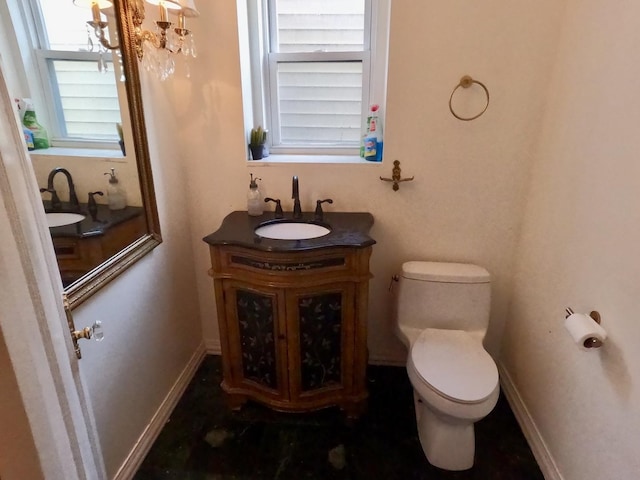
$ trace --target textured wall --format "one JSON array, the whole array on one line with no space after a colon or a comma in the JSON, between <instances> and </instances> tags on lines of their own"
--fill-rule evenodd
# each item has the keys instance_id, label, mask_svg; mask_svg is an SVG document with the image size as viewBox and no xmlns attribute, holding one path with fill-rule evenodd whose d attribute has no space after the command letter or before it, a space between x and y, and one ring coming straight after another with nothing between
<instances>
[{"instance_id":1,"label":"textured wall","mask_svg":"<svg viewBox=\"0 0 640 480\"><path fill-rule=\"evenodd\" d=\"M153 174L163 242L150 253L101 291L73 312L77 328L90 325L97 319L102 320L106 338L101 343L87 342L82 343L83 359L78 363L85 379L93 407L108 475L113 476L131 450L202 340L191 248L191 236L187 211L187 198L183 167L179 159L179 147L172 132L177 128L170 109L171 99L163 85L153 79L147 79L143 88Z\"/></svg>"},{"instance_id":2,"label":"textured wall","mask_svg":"<svg viewBox=\"0 0 640 480\"><path fill-rule=\"evenodd\" d=\"M89 385L108 471L113 475L200 341L199 311L205 340L215 346L218 336L207 249L201 238L215 229L229 211L243 209L250 170L263 178L264 194L288 199L291 174L300 176L302 204L309 210L315 198L332 196L334 211L368 210L376 217L370 314L370 349L372 358L402 361L405 352L390 332L387 281L407 259L472 261L488 267L495 280L490 348L496 354L505 327L502 361L562 475L567 480L591 477L631 479L640 468L634 447L639 443L637 344L640 339L636 283L640 273L635 247L639 244L637 194L640 103L632 82L639 72L633 56L640 46L640 34L633 20L640 15L640 6L628 0L615 9L602 0L484 2L399 0L393 3L385 154L383 165L280 165L257 168L246 161L235 2L200 2L201 18L192 24L201 50L190 79L175 78L164 84L146 82L145 91L154 171L165 243L75 312L78 327L102 319L108 336L103 344L84 345L81 367ZM561 326L566 305L578 311L600 310L611 338L599 352L580 352ZM492 102L484 117L469 123L456 121L446 106L451 91L462 74L470 74L488 85ZM401 160L404 174L417 178L394 192L377 177L389 175L393 159Z\"/></svg>"},{"instance_id":3,"label":"textured wall","mask_svg":"<svg viewBox=\"0 0 640 480\"><path fill-rule=\"evenodd\" d=\"M634 20L640 15L640 4L630 1L618 2L616 9L603 0L567 1L567 13L554 75L550 79L547 111L532 174L522 240L517 252L517 274L503 349L503 361L563 477L568 480L589 478L636 479L640 470L638 451L640 440L640 355L638 351L640 336L638 282L640 278L640 260L636 253L640 240L640 192L638 188L640 139L636 131L640 122L640 96L629 82L640 73L635 57L640 47L640 33ZM565 306L580 312L599 311L610 338L599 351L583 352L576 347L563 327Z\"/></svg>"},{"instance_id":4,"label":"textured wall","mask_svg":"<svg viewBox=\"0 0 640 480\"><path fill-rule=\"evenodd\" d=\"M493 322L489 345L496 354L507 305L513 250L519 225L532 147L536 137L547 74L552 61L559 16L558 2L485 2L481 5L460 2L402 1L392 3L387 120L385 127L385 160L382 165L335 165L285 164L257 167L246 161L236 9L232 2L200 2L201 20L192 22L200 46L198 61L193 64L191 81L174 80L174 93L181 98L175 108L183 140L182 160L188 180L189 204L204 334L209 344L216 344L218 335L211 280L206 274L209 253L201 238L215 230L228 212L245 209L249 171L261 176L264 194L283 199L284 210L290 210L291 175L299 175L302 207L311 211L317 198L333 197L333 211L370 211L377 221L371 234L378 242L373 251L369 336L370 355L374 360L403 361L405 352L392 333L389 316L388 280L405 260L428 259L477 262L491 270L494 280ZM472 74L487 85L493 97L486 115L473 122L459 122L448 112L448 97L463 74ZM377 177L390 176L393 159L399 159L405 176L415 175L415 182L403 184L398 193Z\"/></svg>"}]
</instances>

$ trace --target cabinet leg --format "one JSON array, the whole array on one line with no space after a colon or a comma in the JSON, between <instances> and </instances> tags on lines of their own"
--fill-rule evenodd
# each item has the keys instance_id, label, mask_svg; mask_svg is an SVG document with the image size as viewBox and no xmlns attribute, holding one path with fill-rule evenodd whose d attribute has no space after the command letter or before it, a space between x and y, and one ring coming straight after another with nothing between
<instances>
[{"instance_id":1,"label":"cabinet leg","mask_svg":"<svg viewBox=\"0 0 640 480\"><path fill-rule=\"evenodd\" d=\"M228 408L234 411L239 411L244 405L248 400L245 395L231 394L225 394L226 403Z\"/></svg>"},{"instance_id":2,"label":"cabinet leg","mask_svg":"<svg viewBox=\"0 0 640 480\"><path fill-rule=\"evenodd\" d=\"M351 425L355 421L366 411L367 403L366 399L361 401L345 402L341 407L345 415L347 424Z\"/></svg>"}]
</instances>

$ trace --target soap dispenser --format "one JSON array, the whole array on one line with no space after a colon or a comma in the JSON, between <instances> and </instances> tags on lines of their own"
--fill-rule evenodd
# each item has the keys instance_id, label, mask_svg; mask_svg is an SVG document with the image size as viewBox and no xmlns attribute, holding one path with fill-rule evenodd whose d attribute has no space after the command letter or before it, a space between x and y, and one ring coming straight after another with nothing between
<instances>
[{"instance_id":1,"label":"soap dispenser","mask_svg":"<svg viewBox=\"0 0 640 480\"><path fill-rule=\"evenodd\" d=\"M116 176L115 172L115 168L110 168L111 172L103 173L109 176L109 183L107 189L108 206L110 210L120 210L125 208L127 204L126 199L126 193L124 189L120 184Z\"/></svg>"},{"instance_id":2,"label":"soap dispenser","mask_svg":"<svg viewBox=\"0 0 640 480\"><path fill-rule=\"evenodd\" d=\"M257 180L262 180L259 178L254 179L252 174L249 175L251 179L247 196L247 207L248 215L253 216L259 216L263 214L264 209L264 205L261 193L259 189L257 184Z\"/></svg>"}]
</instances>

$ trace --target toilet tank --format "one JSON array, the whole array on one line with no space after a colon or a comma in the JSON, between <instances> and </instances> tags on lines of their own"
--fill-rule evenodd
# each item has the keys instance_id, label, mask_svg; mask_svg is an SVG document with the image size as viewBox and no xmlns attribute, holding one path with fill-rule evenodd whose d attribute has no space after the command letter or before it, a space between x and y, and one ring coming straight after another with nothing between
<instances>
[{"instance_id":1,"label":"toilet tank","mask_svg":"<svg viewBox=\"0 0 640 480\"><path fill-rule=\"evenodd\" d=\"M489 323L490 303L490 273L482 267L471 264L412 261L403 264L396 291L396 319L398 326L422 330L426 328L454 329L485 334Z\"/></svg>"}]
</instances>

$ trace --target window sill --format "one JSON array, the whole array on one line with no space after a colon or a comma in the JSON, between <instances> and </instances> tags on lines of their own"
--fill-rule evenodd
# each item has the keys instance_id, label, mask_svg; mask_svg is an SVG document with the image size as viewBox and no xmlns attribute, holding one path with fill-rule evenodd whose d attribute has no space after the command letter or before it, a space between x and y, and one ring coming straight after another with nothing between
<instances>
[{"instance_id":1,"label":"window sill","mask_svg":"<svg viewBox=\"0 0 640 480\"><path fill-rule=\"evenodd\" d=\"M260 160L247 160L247 164L249 164L253 167L262 166L268 166L282 164L355 164L379 166L382 165L382 162L367 161L359 156L351 155L302 155L280 154L270 154L270 156Z\"/></svg>"},{"instance_id":2,"label":"window sill","mask_svg":"<svg viewBox=\"0 0 640 480\"><path fill-rule=\"evenodd\" d=\"M120 150L112 149L99 149L79 148L57 147L51 147L49 148L29 151L30 156L37 158L40 157L74 157L89 158L108 161L121 161L125 163L126 159Z\"/></svg>"}]
</instances>

